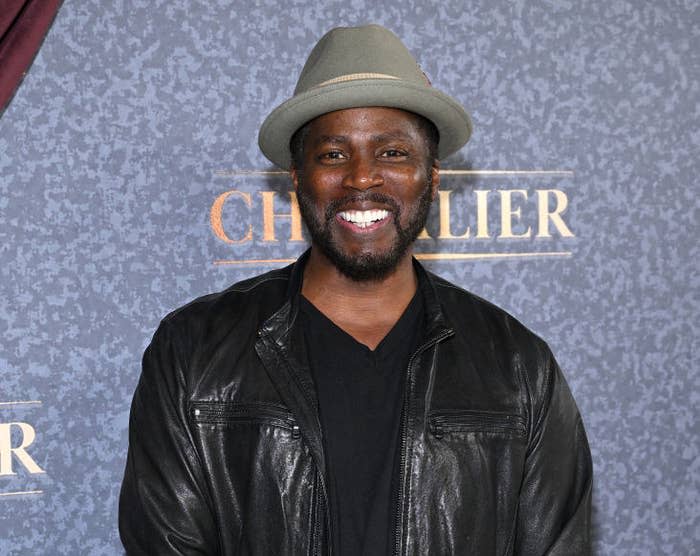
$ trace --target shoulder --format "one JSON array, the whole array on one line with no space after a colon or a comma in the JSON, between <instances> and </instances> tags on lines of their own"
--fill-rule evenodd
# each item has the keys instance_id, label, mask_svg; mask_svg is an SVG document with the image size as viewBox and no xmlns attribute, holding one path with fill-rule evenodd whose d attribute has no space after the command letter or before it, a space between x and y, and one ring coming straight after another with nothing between
<instances>
[{"instance_id":1,"label":"shoulder","mask_svg":"<svg viewBox=\"0 0 700 556\"><path fill-rule=\"evenodd\" d=\"M510 345L514 348L521 348L527 346L540 350L548 350L546 342L527 327L519 320L504 309L481 297L434 274L429 274L444 312L449 321L453 324L457 332L461 331Z\"/></svg>"},{"instance_id":2,"label":"shoulder","mask_svg":"<svg viewBox=\"0 0 700 556\"><path fill-rule=\"evenodd\" d=\"M291 267L285 267L234 284L224 290L200 297L173 311L163 318L144 354L142 378L146 382L168 386L174 392L190 392L207 372L221 373L220 361L238 361L243 357L250 357L259 326L282 306L286 300Z\"/></svg>"},{"instance_id":3,"label":"shoulder","mask_svg":"<svg viewBox=\"0 0 700 556\"><path fill-rule=\"evenodd\" d=\"M505 310L486 300L438 276L430 275L443 312L454 331L456 343L461 352L470 354L486 364L492 377L499 377L505 381L515 380L520 383L531 403L537 404L536 399L544 396L560 373L558 366L546 341Z\"/></svg>"},{"instance_id":4,"label":"shoulder","mask_svg":"<svg viewBox=\"0 0 700 556\"><path fill-rule=\"evenodd\" d=\"M234 319L243 315L252 308L263 309L271 305L278 305L285 299L290 273L288 267L268 272L236 283L221 291L205 295L195 299L169 313L162 321L177 327L193 322L205 322L209 320L217 320L221 318Z\"/></svg>"},{"instance_id":5,"label":"shoulder","mask_svg":"<svg viewBox=\"0 0 700 556\"><path fill-rule=\"evenodd\" d=\"M250 334L254 334L260 324L281 307L286 299L291 268L286 266L236 283L221 291L199 297L167 314L162 320L154 339L163 336L178 344L178 349L183 353L192 354L203 346L210 346L228 335L233 335L241 341Z\"/></svg>"}]
</instances>

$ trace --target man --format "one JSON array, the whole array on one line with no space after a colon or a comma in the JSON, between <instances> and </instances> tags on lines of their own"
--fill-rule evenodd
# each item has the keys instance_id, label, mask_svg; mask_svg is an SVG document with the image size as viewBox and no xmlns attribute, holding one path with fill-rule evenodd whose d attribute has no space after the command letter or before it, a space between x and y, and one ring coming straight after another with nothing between
<instances>
[{"instance_id":1,"label":"man","mask_svg":"<svg viewBox=\"0 0 700 556\"><path fill-rule=\"evenodd\" d=\"M424 270L411 256L411 245L422 228L440 180L438 161L467 142L472 125L459 103L433 88L398 38L379 25L329 31L311 52L293 97L271 113L260 130L260 148L274 162L289 169L313 246L295 264L245 281L176 310L163 321L144 356L143 372L132 405L129 454L120 503L120 531L128 554L383 555L587 554L590 550L591 459L581 420L568 388L546 344L503 311Z\"/></svg>"}]
</instances>

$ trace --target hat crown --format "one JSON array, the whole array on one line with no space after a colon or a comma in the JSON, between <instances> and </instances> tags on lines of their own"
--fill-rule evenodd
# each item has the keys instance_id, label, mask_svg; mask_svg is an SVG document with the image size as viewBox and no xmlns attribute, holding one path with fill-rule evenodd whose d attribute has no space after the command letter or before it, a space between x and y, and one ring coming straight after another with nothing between
<instances>
[{"instance_id":1,"label":"hat crown","mask_svg":"<svg viewBox=\"0 0 700 556\"><path fill-rule=\"evenodd\" d=\"M283 168L291 168L290 140L295 132L306 123L321 115L339 110L362 107L384 107L395 108L423 116L435 125L439 133L438 155L441 159L456 151L467 142L471 133L471 122L469 116L459 102L432 86L414 58L398 37L387 29L374 23L360 27L335 28L324 35L312 50L303 68L293 96L275 108L267 117L261 127L258 139L261 150L273 162Z\"/></svg>"},{"instance_id":2,"label":"hat crown","mask_svg":"<svg viewBox=\"0 0 700 556\"><path fill-rule=\"evenodd\" d=\"M303 68L295 90L295 95L323 85L356 78L369 78L398 79L422 85L429 83L415 59L397 36L389 30L376 24L357 27L341 27L333 29L323 36L311 52Z\"/></svg>"}]
</instances>

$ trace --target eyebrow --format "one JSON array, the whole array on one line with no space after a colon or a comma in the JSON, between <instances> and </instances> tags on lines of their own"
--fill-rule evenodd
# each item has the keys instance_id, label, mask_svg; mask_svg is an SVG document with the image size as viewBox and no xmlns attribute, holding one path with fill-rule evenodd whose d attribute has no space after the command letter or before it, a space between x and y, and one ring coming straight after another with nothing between
<instances>
[{"instance_id":1,"label":"eyebrow","mask_svg":"<svg viewBox=\"0 0 700 556\"><path fill-rule=\"evenodd\" d=\"M316 144L331 143L343 143L343 144L348 142L348 138L346 136L334 135L321 135L315 142Z\"/></svg>"},{"instance_id":2,"label":"eyebrow","mask_svg":"<svg viewBox=\"0 0 700 556\"><path fill-rule=\"evenodd\" d=\"M411 140L411 135L401 132L397 131L395 132L389 132L379 135L375 135L371 138L373 142L383 142L391 140Z\"/></svg>"},{"instance_id":3,"label":"eyebrow","mask_svg":"<svg viewBox=\"0 0 700 556\"><path fill-rule=\"evenodd\" d=\"M371 141L375 143L380 143L393 140L410 140L411 136L405 133L396 131L398 132L389 132L371 136ZM347 144L349 140L348 136L342 135L322 135L314 142L318 145L326 143L341 144Z\"/></svg>"}]
</instances>

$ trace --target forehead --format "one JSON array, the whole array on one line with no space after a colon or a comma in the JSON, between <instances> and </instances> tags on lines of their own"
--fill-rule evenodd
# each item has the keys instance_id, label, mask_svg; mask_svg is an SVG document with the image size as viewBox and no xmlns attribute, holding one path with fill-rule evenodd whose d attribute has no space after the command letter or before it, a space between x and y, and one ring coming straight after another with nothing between
<instances>
[{"instance_id":1,"label":"forehead","mask_svg":"<svg viewBox=\"0 0 700 556\"><path fill-rule=\"evenodd\" d=\"M410 112L395 108L377 107L362 107L339 110L322 115L309 122L308 137L349 137L370 134L374 136L403 136L407 139L414 139L418 140L422 138L420 120L418 116Z\"/></svg>"}]
</instances>

